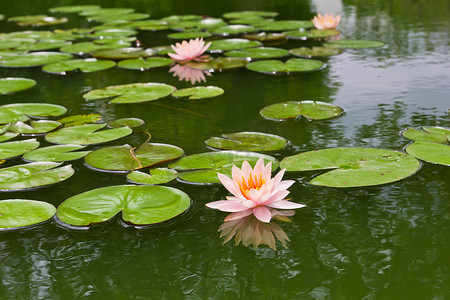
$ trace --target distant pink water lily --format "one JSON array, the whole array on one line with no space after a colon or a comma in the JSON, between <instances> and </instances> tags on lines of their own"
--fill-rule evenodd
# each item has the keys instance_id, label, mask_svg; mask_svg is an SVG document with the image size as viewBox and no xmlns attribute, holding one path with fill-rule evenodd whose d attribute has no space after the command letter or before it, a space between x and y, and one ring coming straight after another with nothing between
<instances>
[{"instance_id":1,"label":"distant pink water lily","mask_svg":"<svg viewBox=\"0 0 450 300\"><path fill-rule=\"evenodd\" d=\"M272 163L270 162L265 166L262 156L257 162L253 170L247 161L243 162L241 169L235 166L232 169L232 179L222 174L218 173L218 178L224 186L233 196L227 196L227 200L222 200L211 202L206 204L207 207L232 213L225 218L225 221L233 221L253 214L259 220L266 223L270 222L273 216L272 212L275 209L296 209L306 206L284 199L289 193L288 188L295 182L292 180L281 181L286 169L282 169L274 178L271 178L271 171Z\"/></svg>"},{"instance_id":2,"label":"distant pink water lily","mask_svg":"<svg viewBox=\"0 0 450 300\"><path fill-rule=\"evenodd\" d=\"M324 17L320 14L316 16L311 20L316 28L321 30L324 29L335 29L338 25L341 18L338 14L335 18L333 14L324 14Z\"/></svg>"},{"instance_id":3,"label":"distant pink water lily","mask_svg":"<svg viewBox=\"0 0 450 300\"><path fill-rule=\"evenodd\" d=\"M211 44L211 41L205 45L203 38L195 38L197 39L192 39L188 41L182 41L182 43L177 43L171 46L175 53L167 53L170 57L178 62L183 63L190 61L205 61L207 58L207 56L202 56L203 53L208 49Z\"/></svg>"}]
</instances>

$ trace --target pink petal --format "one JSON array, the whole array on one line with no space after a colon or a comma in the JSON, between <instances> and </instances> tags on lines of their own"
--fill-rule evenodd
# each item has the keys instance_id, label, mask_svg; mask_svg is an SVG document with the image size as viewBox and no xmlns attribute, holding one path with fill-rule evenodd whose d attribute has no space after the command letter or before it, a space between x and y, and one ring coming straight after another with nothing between
<instances>
[{"instance_id":1,"label":"pink petal","mask_svg":"<svg viewBox=\"0 0 450 300\"><path fill-rule=\"evenodd\" d=\"M276 193L271 195L265 202L259 203L260 204L264 205L268 205L275 202L279 201L285 198L289 193L290 192L286 190L282 190L277 192Z\"/></svg>"},{"instance_id":2,"label":"pink petal","mask_svg":"<svg viewBox=\"0 0 450 300\"><path fill-rule=\"evenodd\" d=\"M266 205L269 206L269 207L277 209L296 209L300 208L305 207L305 205L289 201L285 200L282 200L269 204Z\"/></svg>"},{"instance_id":3,"label":"pink petal","mask_svg":"<svg viewBox=\"0 0 450 300\"><path fill-rule=\"evenodd\" d=\"M290 186L294 184L296 182L293 180L284 180L286 181L281 181L279 185L275 187L275 189L271 192L274 193L275 193L281 190L287 190Z\"/></svg>"},{"instance_id":4,"label":"pink petal","mask_svg":"<svg viewBox=\"0 0 450 300\"><path fill-rule=\"evenodd\" d=\"M237 166L233 165L232 170L232 177L233 181L238 182L241 180L242 174L241 176L241 171Z\"/></svg>"},{"instance_id":5,"label":"pink petal","mask_svg":"<svg viewBox=\"0 0 450 300\"><path fill-rule=\"evenodd\" d=\"M224 221L227 221L225 222L236 220L247 216L252 214L252 209L249 209L245 211L235 212L230 214L226 217Z\"/></svg>"},{"instance_id":6,"label":"pink petal","mask_svg":"<svg viewBox=\"0 0 450 300\"><path fill-rule=\"evenodd\" d=\"M271 213L266 207L262 206L258 206L258 207L253 208L253 213L257 219L261 221L266 223L270 222L271 218Z\"/></svg>"},{"instance_id":7,"label":"pink petal","mask_svg":"<svg viewBox=\"0 0 450 300\"><path fill-rule=\"evenodd\" d=\"M275 188L280 184L281 180L284 175L286 169L282 169L282 171L281 169L273 179L273 185Z\"/></svg>"},{"instance_id":8,"label":"pink petal","mask_svg":"<svg viewBox=\"0 0 450 300\"><path fill-rule=\"evenodd\" d=\"M232 180L228 177L220 173L217 173L218 178L225 188L231 193L236 196L238 196L239 193L238 192L236 189L234 181Z\"/></svg>"}]
</instances>

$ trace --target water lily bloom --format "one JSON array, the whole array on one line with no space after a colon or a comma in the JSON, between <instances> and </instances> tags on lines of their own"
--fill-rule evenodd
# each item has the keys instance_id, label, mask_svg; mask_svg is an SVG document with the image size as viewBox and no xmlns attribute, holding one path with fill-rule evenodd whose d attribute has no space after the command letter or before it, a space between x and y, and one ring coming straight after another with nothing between
<instances>
[{"instance_id":1,"label":"water lily bloom","mask_svg":"<svg viewBox=\"0 0 450 300\"><path fill-rule=\"evenodd\" d=\"M171 46L175 53L167 53L170 57L178 62L183 63L194 60L195 61L205 61L207 58L207 56L202 56L203 53L208 49L211 44L211 41L205 45L203 38L195 38L197 39L192 39L188 41L182 41L182 43L177 43Z\"/></svg>"},{"instance_id":2,"label":"water lily bloom","mask_svg":"<svg viewBox=\"0 0 450 300\"><path fill-rule=\"evenodd\" d=\"M319 14L316 16L311 20L316 28L319 29L335 29L338 25L340 21L340 14L335 17L331 14L326 14L323 16Z\"/></svg>"},{"instance_id":3,"label":"water lily bloom","mask_svg":"<svg viewBox=\"0 0 450 300\"><path fill-rule=\"evenodd\" d=\"M220 181L224 186L233 196L227 196L227 200L214 201L206 204L207 207L232 213L225 218L225 221L230 221L242 218L252 214L259 220L266 223L270 222L274 215L272 213L273 209L296 209L306 206L284 199L289 193L288 188L295 182L292 180L281 181L286 169L282 169L274 178L271 178L271 171L272 163L270 162L265 166L262 156L257 162L253 170L247 161L243 162L241 169L235 166L232 167L232 179L222 174L218 173L218 177Z\"/></svg>"}]
</instances>

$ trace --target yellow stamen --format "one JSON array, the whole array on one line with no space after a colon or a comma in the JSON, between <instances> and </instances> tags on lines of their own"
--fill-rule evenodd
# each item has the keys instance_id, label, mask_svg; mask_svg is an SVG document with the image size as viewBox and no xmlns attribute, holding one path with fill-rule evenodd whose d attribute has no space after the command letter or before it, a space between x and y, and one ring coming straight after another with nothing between
<instances>
[{"instance_id":1,"label":"yellow stamen","mask_svg":"<svg viewBox=\"0 0 450 300\"><path fill-rule=\"evenodd\" d=\"M261 173L258 180L257 174L253 176L250 172L247 182L243 176L241 182L238 182L239 187L242 194L245 198L249 199L249 190L254 189L258 190L265 184L265 180L262 178L262 174Z\"/></svg>"}]
</instances>

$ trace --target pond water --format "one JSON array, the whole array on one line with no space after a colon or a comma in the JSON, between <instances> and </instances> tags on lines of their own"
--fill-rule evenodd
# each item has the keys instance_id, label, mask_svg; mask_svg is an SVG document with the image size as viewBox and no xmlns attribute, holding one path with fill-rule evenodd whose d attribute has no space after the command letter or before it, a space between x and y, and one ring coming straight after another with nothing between
<instances>
[{"instance_id":1,"label":"pond water","mask_svg":"<svg viewBox=\"0 0 450 300\"><path fill-rule=\"evenodd\" d=\"M87 231L69 229L60 225L54 220L29 229L0 233L0 294L2 299L450 299L450 167L425 162L417 173L406 179L385 185L361 188L335 189L307 184L318 172L287 173L285 178L297 180L290 189L292 201L307 205L292 216L292 223L279 223L291 240L286 250L279 242L275 251L264 245L258 248L235 246L233 241L223 244L217 231L227 213L205 208L205 203L222 199L229 194L222 185L191 185L176 181L165 184L183 190L192 198L192 205L186 214L164 223L141 230L123 227L117 219ZM183 148L187 154L207 152L204 140L223 133L254 131L277 134L291 141L285 149L270 154L279 159L305 151L336 147L371 147L401 151L410 141L400 135L401 130L423 126L449 126L450 83L448 0L357 1L210 1L154 0L92 1L49 0L23 1L1 0L0 13L7 17L47 13L51 7L88 3L109 7L130 7L158 18L176 14L195 14L219 17L225 12L244 10L279 11L278 19L310 20L317 12L339 12L343 18L339 26L343 38L385 41L386 47L354 50L326 59L327 67L320 71L292 76L272 76L244 70L216 73L206 78L207 84L224 88L223 96L198 100L167 98L139 104L108 104L104 101L86 101L81 96L87 91L112 85L145 82L167 83L180 89L193 86L188 82L180 81L164 68L141 72L116 68L92 73L77 73L61 76L45 73L38 68L0 68L0 77L24 77L36 80L36 87L14 94L0 96L1 104L37 102L59 104L69 108L69 114L101 114L106 121L126 117L142 118L146 123L143 129L151 133L153 142L173 144ZM69 197L96 188L128 183L124 175L100 172L88 168L79 160L72 163L76 173L69 179L56 185L23 192L1 193L1 199L32 199L46 201L56 206ZM274 122L261 117L258 110L274 102L316 100L340 105L346 112L338 118L321 121ZM172 44L163 32L139 32L138 38L145 47ZM138 145L146 140L146 134L136 129L133 134L105 145ZM70 21L58 28L87 27L92 25L75 14L69 14ZM288 49L316 44L308 41L291 40L279 47ZM2 20L0 26L2 32L23 30L15 24ZM6 162L7 166L22 163L21 157Z\"/></svg>"}]
</instances>

